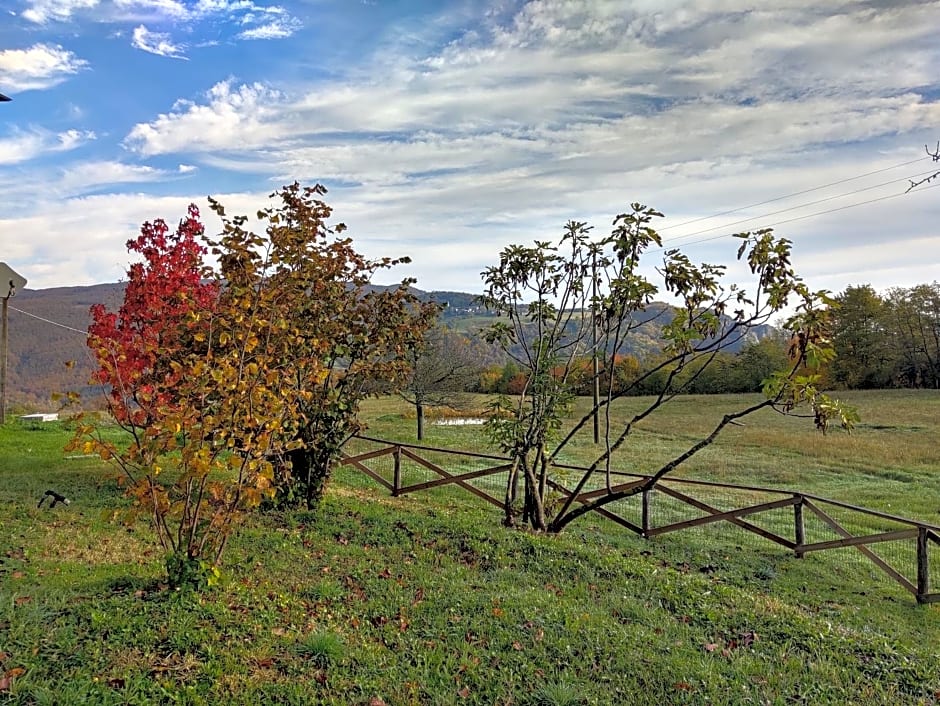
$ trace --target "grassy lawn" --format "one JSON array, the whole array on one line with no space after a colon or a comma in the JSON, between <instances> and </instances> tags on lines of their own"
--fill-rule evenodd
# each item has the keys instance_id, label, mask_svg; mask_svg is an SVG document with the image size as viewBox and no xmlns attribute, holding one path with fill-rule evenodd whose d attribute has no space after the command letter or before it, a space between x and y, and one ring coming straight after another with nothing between
<instances>
[{"instance_id":1,"label":"grassy lawn","mask_svg":"<svg viewBox=\"0 0 940 706\"><path fill-rule=\"evenodd\" d=\"M0 432L0 703L23 704L674 704L936 704L940 690L940 607L923 607L849 549L797 559L775 545L746 542L726 528L644 541L598 518L585 518L556 538L500 528L498 509L454 492L392 498L352 470L339 471L319 511L256 516L229 547L222 585L202 595L174 593L161 587L162 558L144 524L131 530L110 523L108 512L125 501L109 470L93 459L67 458L61 450L68 434L56 425L28 430L11 423ZM820 437L808 421L769 415L733 429L682 472L690 476L799 489L937 523L940 518L940 393L852 394L864 420L857 434ZM693 397L680 400L665 416L648 422L616 462L625 470L648 470L714 423L723 410L745 398ZM373 435L413 441L413 422L402 403L378 399L366 408ZM478 427L429 426L426 444L485 451ZM69 507L35 507L47 487L70 496ZM587 461L594 445L579 442L565 460ZM639 403L628 399L613 412L621 418Z\"/></svg>"}]
</instances>

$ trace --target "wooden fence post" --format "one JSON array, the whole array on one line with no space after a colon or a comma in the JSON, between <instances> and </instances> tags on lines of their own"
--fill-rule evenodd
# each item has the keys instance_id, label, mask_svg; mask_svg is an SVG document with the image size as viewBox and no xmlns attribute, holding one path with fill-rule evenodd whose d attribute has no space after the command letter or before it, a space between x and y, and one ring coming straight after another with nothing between
<instances>
[{"instance_id":1,"label":"wooden fence post","mask_svg":"<svg viewBox=\"0 0 940 706\"><path fill-rule=\"evenodd\" d=\"M644 537L648 539L649 521L650 489L644 489L641 494L641 525Z\"/></svg>"},{"instance_id":2,"label":"wooden fence post","mask_svg":"<svg viewBox=\"0 0 940 706\"><path fill-rule=\"evenodd\" d=\"M398 497L401 486L401 446L396 446L393 453L394 464L393 469L393 488L392 493L393 497Z\"/></svg>"},{"instance_id":3,"label":"wooden fence post","mask_svg":"<svg viewBox=\"0 0 940 706\"><path fill-rule=\"evenodd\" d=\"M796 558L803 558L804 555L800 548L805 544L805 530L803 512L803 504L804 500L802 496L798 494L794 496L799 500L793 505L794 513L794 524L795 542L796 546L794 550Z\"/></svg>"},{"instance_id":4,"label":"wooden fence post","mask_svg":"<svg viewBox=\"0 0 940 706\"><path fill-rule=\"evenodd\" d=\"M917 591L916 598L918 603L925 603L927 595L930 589L929 582L928 541L928 532L927 528L922 526L918 528L917 543Z\"/></svg>"}]
</instances>

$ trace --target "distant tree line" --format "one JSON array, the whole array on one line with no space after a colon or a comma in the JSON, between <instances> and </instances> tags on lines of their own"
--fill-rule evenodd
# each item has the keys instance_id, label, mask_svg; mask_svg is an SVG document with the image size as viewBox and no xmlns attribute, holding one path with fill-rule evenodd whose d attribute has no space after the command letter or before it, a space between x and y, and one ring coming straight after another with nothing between
<instances>
[{"instance_id":1,"label":"distant tree line","mask_svg":"<svg viewBox=\"0 0 940 706\"><path fill-rule=\"evenodd\" d=\"M831 339L837 356L819 372L821 387L832 389L940 388L940 282L909 287L895 287L880 295L868 284L848 287L835 298L832 308ZM620 354L600 364L601 387L606 388L611 375L614 392L635 395L657 394L666 376L675 375L674 384L689 394L712 394L758 392L773 373L787 367L790 341L782 332L772 331L759 339L753 338L738 352L720 352L703 371L689 365L676 373L673 366L661 366L664 357L659 353L643 355ZM526 383L526 374L514 360L502 360L478 338L451 331L447 333L447 349L466 351L469 358L481 362L471 375L467 365L459 381L466 392L520 394ZM586 355L576 360L566 379L575 395L591 395L593 382L592 358Z\"/></svg>"},{"instance_id":2,"label":"distant tree line","mask_svg":"<svg viewBox=\"0 0 940 706\"><path fill-rule=\"evenodd\" d=\"M613 355L612 376L602 361L599 366L600 385L606 390L609 383L615 393L636 396L657 394L666 378L672 376L674 385L690 394L710 394L756 392L761 390L763 382L775 372L783 369L788 365L787 340L783 335L769 335L762 339L749 343L738 353L717 353L706 368L692 365L677 371L675 365L663 365L664 357L661 353L638 359L635 355L621 354ZM520 394L525 385L526 375L514 361L487 366L481 370L472 391L485 393ZM574 394L587 396L592 394L593 376L592 358L586 356L577 359L568 375L568 381Z\"/></svg>"}]
</instances>

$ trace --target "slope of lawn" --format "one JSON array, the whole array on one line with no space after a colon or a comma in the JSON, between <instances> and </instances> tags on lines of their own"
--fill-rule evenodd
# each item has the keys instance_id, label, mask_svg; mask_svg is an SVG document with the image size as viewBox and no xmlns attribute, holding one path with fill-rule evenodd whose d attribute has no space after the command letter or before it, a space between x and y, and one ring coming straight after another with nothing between
<instances>
[{"instance_id":1,"label":"slope of lawn","mask_svg":"<svg viewBox=\"0 0 940 706\"><path fill-rule=\"evenodd\" d=\"M319 511L254 516L229 548L222 584L202 594L175 593L161 586L162 558L144 524L129 530L109 522L109 511L124 502L111 472L94 459L64 458L65 431L56 425L30 430L11 423L0 429L0 704L313 704L767 704L934 704L940 692L940 608L916 606L910 596L864 565L813 556L798 560L775 547L706 542L701 536L646 542L591 518L555 538L500 528L498 511L459 494L391 498L351 471L339 471ZM846 438L799 440L802 428L753 424L734 431L696 470L729 480L743 473L771 476L774 454L785 481L803 484L816 464L820 495L852 490L851 476L874 496L878 482L886 485L883 504L905 502L922 517L939 509L937 451L920 436L935 431L936 397L887 395L867 397L871 429ZM701 417L719 401L697 399L676 408L674 423L643 430L650 449L669 442L669 436L693 434ZM407 436L412 431L403 407L381 400L369 408L375 434ZM461 442L464 434L480 450L479 429L443 428L431 431L429 443ZM71 497L70 506L35 507L47 487ZM919 427L889 435L877 425ZM850 454L860 453L854 473Z\"/></svg>"}]
</instances>

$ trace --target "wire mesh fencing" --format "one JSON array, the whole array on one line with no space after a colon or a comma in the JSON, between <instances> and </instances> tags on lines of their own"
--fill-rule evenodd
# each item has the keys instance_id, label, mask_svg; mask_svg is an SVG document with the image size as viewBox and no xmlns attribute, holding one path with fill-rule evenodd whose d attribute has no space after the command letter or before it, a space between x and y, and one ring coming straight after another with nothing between
<instances>
[{"instance_id":1,"label":"wire mesh fencing","mask_svg":"<svg viewBox=\"0 0 940 706\"><path fill-rule=\"evenodd\" d=\"M930 549L940 544L940 527L805 493L793 491L677 478L660 479L654 483L648 476L559 464L553 467L546 502L550 508L580 505L648 539L677 533L716 545L751 546L773 544L800 557L825 552L828 558L853 571L876 569L908 591L921 603L940 602L940 558L930 562ZM443 502L468 496L502 508L511 461L503 456L413 445L366 437L354 437L345 447L341 465L357 469L395 495L426 493Z\"/></svg>"}]
</instances>

